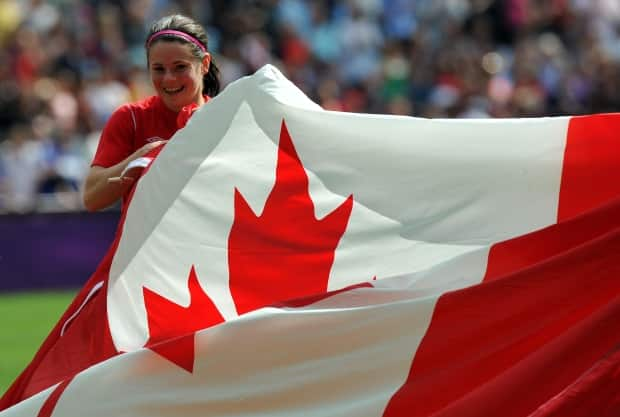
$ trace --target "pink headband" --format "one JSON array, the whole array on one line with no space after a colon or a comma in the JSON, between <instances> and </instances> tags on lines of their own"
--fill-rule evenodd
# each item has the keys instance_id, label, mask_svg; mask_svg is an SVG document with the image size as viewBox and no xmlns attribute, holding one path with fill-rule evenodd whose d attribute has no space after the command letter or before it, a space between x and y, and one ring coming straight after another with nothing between
<instances>
[{"instance_id":1,"label":"pink headband","mask_svg":"<svg viewBox=\"0 0 620 417\"><path fill-rule=\"evenodd\" d=\"M192 36L184 32L170 29L158 31L152 34L148 39L146 44L148 49L152 42L157 38L164 35L170 35L178 37L183 39L199 47L203 52L203 53L207 53L207 49L199 40Z\"/></svg>"}]
</instances>

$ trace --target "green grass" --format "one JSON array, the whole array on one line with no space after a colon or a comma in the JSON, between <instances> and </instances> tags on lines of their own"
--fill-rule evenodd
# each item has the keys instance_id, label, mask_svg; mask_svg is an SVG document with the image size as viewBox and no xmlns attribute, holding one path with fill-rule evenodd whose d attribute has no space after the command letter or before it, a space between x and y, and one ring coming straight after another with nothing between
<instances>
[{"instance_id":1,"label":"green grass","mask_svg":"<svg viewBox=\"0 0 620 417\"><path fill-rule=\"evenodd\" d=\"M5 392L13 381L31 360L45 338L51 330L74 297L77 291L59 291L57 292L37 292L0 294L0 396Z\"/></svg>"}]
</instances>

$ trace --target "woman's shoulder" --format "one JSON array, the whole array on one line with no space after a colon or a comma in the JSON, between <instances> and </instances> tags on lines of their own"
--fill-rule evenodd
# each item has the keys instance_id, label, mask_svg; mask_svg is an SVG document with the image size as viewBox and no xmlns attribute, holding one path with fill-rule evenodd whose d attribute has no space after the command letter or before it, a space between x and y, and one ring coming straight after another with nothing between
<instances>
[{"instance_id":1,"label":"woman's shoulder","mask_svg":"<svg viewBox=\"0 0 620 417\"><path fill-rule=\"evenodd\" d=\"M106 124L109 129L116 127L131 126L135 129L138 120L142 119L157 111L158 103L158 96L151 96L140 100L126 103L119 106L111 115Z\"/></svg>"},{"instance_id":2,"label":"woman's shoulder","mask_svg":"<svg viewBox=\"0 0 620 417\"><path fill-rule=\"evenodd\" d=\"M145 117L154 117L161 113L161 106L162 108L161 99L155 95L139 100L130 102L123 104L116 109L110 119L125 120L131 120L135 124L137 119L141 119Z\"/></svg>"},{"instance_id":3,"label":"woman's shoulder","mask_svg":"<svg viewBox=\"0 0 620 417\"><path fill-rule=\"evenodd\" d=\"M161 99L157 95L153 95L140 100L127 103L121 106L119 109L122 109L136 111L147 111L155 109L159 107Z\"/></svg>"}]
</instances>

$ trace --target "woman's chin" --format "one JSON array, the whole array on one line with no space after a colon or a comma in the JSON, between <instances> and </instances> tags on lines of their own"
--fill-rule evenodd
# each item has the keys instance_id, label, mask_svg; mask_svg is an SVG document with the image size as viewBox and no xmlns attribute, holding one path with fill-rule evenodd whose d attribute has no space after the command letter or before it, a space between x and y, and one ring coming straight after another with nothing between
<instances>
[{"instance_id":1,"label":"woman's chin","mask_svg":"<svg viewBox=\"0 0 620 417\"><path fill-rule=\"evenodd\" d=\"M172 97L169 95L162 97L165 105L166 105L166 107L173 111L178 112L186 105L188 105L187 100L183 100L179 97Z\"/></svg>"}]
</instances>

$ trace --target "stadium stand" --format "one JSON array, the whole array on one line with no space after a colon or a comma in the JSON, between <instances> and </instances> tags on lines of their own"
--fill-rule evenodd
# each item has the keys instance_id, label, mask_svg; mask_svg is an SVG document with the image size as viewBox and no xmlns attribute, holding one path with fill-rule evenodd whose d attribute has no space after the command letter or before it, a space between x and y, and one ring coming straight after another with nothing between
<instances>
[{"instance_id":1,"label":"stadium stand","mask_svg":"<svg viewBox=\"0 0 620 417\"><path fill-rule=\"evenodd\" d=\"M142 41L150 21L175 11L193 16L209 28L210 44L223 76L223 86L271 62L307 94L326 109L355 112L385 113L426 117L525 117L610 112L620 109L620 3L615 0L341 0L217 0L213 1L167 0L0 0L0 140L0 213L19 213L82 210L79 190L104 124L117 105L151 94Z\"/></svg>"}]
</instances>

